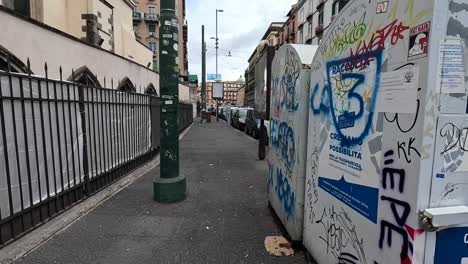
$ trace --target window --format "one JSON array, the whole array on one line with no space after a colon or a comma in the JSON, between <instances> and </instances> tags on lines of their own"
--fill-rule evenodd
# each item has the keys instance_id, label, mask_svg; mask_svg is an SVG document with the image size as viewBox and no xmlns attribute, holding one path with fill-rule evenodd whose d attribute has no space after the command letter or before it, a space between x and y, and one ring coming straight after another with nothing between
<instances>
[{"instance_id":1,"label":"window","mask_svg":"<svg viewBox=\"0 0 468 264\"><path fill-rule=\"evenodd\" d=\"M319 10L318 23L319 25L323 25L324 21L323 22L324 18L324 10L322 9Z\"/></svg>"},{"instance_id":2,"label":"window","mask_svg":"<svg viewBox=\"0 0 468 264\"><path fill-rule=\"evenodd\" d=\"M312 31L313 27L312 26L312 21L310 21L308 25L308 34L309 38L313 36Z\"/></svg>"},{"instance_id":3,"label":"window","mask_svg":"<svg viewBox=\"0 0 468 264\"><path fill-rule=\"evenodd\" d=\"M134 14L135 13L138 13L138 8L136 5L133 9Z\"/></svg>"},{"instance_id":4,"label":"window","mask_svg":"<svg viewBox=\"0 0 468 264\"><path fill-rule=\"evenodd\" d=\"M148 7L148 13L151 14L156 14L156 8L154 7Z\"/></svg>"},{"instance_id":5,"label":"window","mask_svg":"<svg viewBox=\"0 0 468 264\"><path fill-rule=\"evenodd\" d=\"M22 15L26 16L30 16L30 11L29 0L15 0L14 3L14 10Z\"/></svg>"},{"instance_id":6,"label":"window","mask_svg":"<svg viewBox=\"0 0 468 264\"><path fill-rule=\"evenodd\" d=\"M149 42L149 46L148 46L150 50L152 50L155 54L156 52L156 48L157 50L156 43L157 42Z\"/></svg>"},{"instance_id":7,"label":"window","mask_svg":"<svg viewBox=\"0 0 468 264\"><path fill-rule=\"evenodd\" d=\"M149 32L151 33L155 33L156 31L156 25L154 24L149 24Z\"/></svg>"},{"instance_id":8,"label":"window","mask_svg":"<svg viewBox=\"0 0 468 264\"><path fill-rule=\"evenodd\" d=\"M137 32L138 30L138 24L137 23L133 23L133 28L134 32Z\"/></svg>"},{"instance_id":9,"label":"window","mask_svg":"<svg viewBox=\"0 0 468 264\"><path fill-rule=\"evenodd\" d=\"M350 0L338 0L334 2L332 8L332 16L337 15L346 5L349 1Z\"/></svg>"}]
</instances>

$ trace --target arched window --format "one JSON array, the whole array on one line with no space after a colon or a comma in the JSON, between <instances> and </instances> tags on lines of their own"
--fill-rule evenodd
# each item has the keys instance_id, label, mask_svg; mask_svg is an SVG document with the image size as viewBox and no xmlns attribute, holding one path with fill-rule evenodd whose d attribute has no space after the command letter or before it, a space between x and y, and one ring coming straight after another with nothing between
<instances>
[{"instance_id":1,"label":"arched window","mask_svg":"<svg viewBox=\"0 0 468 264\"><path fill-rule=\"evenodd\" d=\"M0 45L0 70L5 71L9 71L19 73L29 73L33 74L21 60L15 56L5 48L4 47ZM8 67L8 60L10 65Z\"/></svg>"},{"instance_id":2,"label":"arched window","mask_svg":"<svg viewBox=\"0 0 468 264\"><path fill-rule=\"evenodd\" d=\"M158 95L156 90L153 84L150 83L145 90L145 94L146 94L158 97Z\"/></svg>"},{"instance_id":3,"label":"arched window","mask_svg":"<svg viewBox=\"0 0 468 264\"><path fill-rule=\"evenodd\" d=\"M75 71L74 72L68 79L70 81L75 81L75 82L89 86L97 87L101 88L102 87L97 78L86 66L82 66L82 67Z\"/></svg>"},{"instance_id":4,"label":"arched window","mask_svg":"<svg viewBox=\"0 0 468 264\"><path fill-rule=\"evenodd\" d=\"M126 77L119 83L118 89L117 87L118 90L132 93L136 92L136 89L134 85L129 79L130 78Z\"/></svg>"}]
</instances>

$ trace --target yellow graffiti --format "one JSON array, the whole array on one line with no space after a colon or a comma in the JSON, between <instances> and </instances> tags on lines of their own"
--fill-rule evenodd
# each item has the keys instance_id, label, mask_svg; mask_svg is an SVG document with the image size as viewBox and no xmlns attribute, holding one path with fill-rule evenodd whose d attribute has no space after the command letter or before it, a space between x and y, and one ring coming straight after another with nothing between
<instances>
[{"instance_id":1,"label":"yellow graffiti","mask_svg":"<svg viewBox=\"0 0 468 264\"><path fill-rule=\"evenodd\" d=\"M404 14L407 15L405 23L410 26L415 26L420 20L428 15L432 12L432 9L430 8L425 9L421 11L416 14L414 14L414 0L408 0L406 5L405 8ZM389 20L394 20L397 16L400 4L400 0L396 0L391 11L388 16Z\"/></svg>"},{"instance_id":2,"label":"yellow graffiti","mask_svg":"<svg viewBox=\"0 0 468 264\"><path fill-rule=\"evenodd\" d=\"M388 16L388 19L391 21L395 20L397 15L398 8L399 6L400 0L396 0L391 11Z\"/></svg>"},{"instance_id":3,"label":"yellow graffiti","mask_svg":"<svg viewBox=\"0 0 468 264\"><path fill-rule=\"evenodd\" d=\"M334 86L338 91L343 92L348 92L354 84L356 82L351 79L346 80L348 81L342 79L342 75L341 73L331 77L332 78L332 82L334 82Z\"/></svg>"},{"instance_id":4,"label":"yellow graffiti","mask_svg":"<svg viewBox=\"0 0 468 264\"><path fill-rule=\"evenodd\" d=\"M432 9L428 8L429 9L425 9L414 15L414 0L409 0L407 5L405 8L405 14L409 15L408 16L408 21L410 25L410 26L414 26L424 17L428 15L432 12Z\"/></svg>"}]
</instances>

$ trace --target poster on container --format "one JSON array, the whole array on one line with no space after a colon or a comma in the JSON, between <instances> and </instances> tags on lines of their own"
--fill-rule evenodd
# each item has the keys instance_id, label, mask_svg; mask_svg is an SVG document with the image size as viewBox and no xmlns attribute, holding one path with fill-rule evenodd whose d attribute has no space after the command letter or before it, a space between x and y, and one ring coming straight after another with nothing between
<instances>
[{"instance_id":1,"label":"poster on container","mask_svg":"<svg viewBox=\"0 0 468 264\"><path fill-rule=\"evenodd\" d=\"M431 35L432 1L379 1L355 0L349 2L332 21L323 35L318 51L311 64L310 104L304 215L304 245L319 263L361 263L365 264L410 263L424 263L425 234L419 227L417 212L418 191L423 155L430 155L429 147L422 145L422 133L424 122L424 109L431 106L424 99L427 92L427 83ZM429 173L432 166L423 166Z\"/></svg>"}]
</instances>

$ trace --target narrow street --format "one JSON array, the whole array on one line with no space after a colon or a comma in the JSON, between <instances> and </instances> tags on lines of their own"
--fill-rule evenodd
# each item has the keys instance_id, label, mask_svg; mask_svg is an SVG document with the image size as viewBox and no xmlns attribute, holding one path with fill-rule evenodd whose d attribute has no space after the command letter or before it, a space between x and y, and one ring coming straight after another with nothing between
<instances>
[{"instance_id":1,"label":"narrow street","mask_svg":"<svg viewBox=\"0 0 468 264\"><path fill-rule=\"evenodd\" d=\"M266 193L267 162L257 160L256 146L257 142L243 133L228 126L224 122L207 124L196 122L181 142L181 173L187 175L189 196L186 201L175 204L161 204L153 201L152 192L153 179L159 175L159 167L155 168L137 181L107 201L16 263L20 264L63 263L233 263L307 263L304 251L300 251L291 257L272 257L265 251L264 242L265 236L282 234L267 205Z\"/></svg>"}]
</instances>

